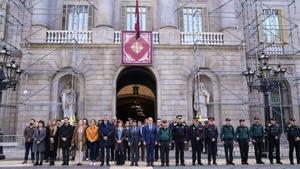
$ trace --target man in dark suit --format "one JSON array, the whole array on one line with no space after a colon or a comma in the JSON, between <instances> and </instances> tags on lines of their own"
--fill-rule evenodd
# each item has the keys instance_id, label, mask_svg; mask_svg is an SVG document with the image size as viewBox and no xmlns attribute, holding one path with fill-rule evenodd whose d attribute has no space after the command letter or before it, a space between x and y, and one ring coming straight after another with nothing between
<instances>
[{"instance_id":1,"label":"man in dark suit","mask_svg":"<svg viewBox=\"0 0 300 169\"><path fill-rule=\"evenodd\" d=\"M63 159L63 164L61 165L69 165L69 161L70 151L69 151L71 144L71 142L73 134L73 128L69 123L69 118L67 117L64 118L64 123L60 128L59 133L60 145L62 149Z\"/></svg>"},{"instance_id":2,"label":"man in dark suit","mask_svg":"<svg viewBox=\"0 0 300 169\"><path fill-rule=\"evenodd\" d=\"M113 135L114 131L113 125L109 122L109 116L107 115L105 115L103 119L103 121L100 125L99 130L99 143L101 151L100 161L101 161L100 167L104 165L104 155L105 153L106 161L106 165L109 166L111 165L109 164L110 158L110 149L113 143L114 143L114 139ZM105 151L106 153L103 152Z\"/></svg>"},{"instance_id":3,"label":"man in dark suit","mask_svg":"<svg viewBox=\"0 0 300 169\"><path fill-rule=\"evenodd\" d=\"M153 154L154 156L154 147L157 143L156 136L157 138L157 129L155 124L153 124L153 118L149 117L147 123L147 124L143 129L143 140L145 147L146 145L147 157L147 166L153 166L154 159Z\"/></svg>"},{"instance_id":4,"label":"man in dark suit","mask_svg":"<svg viewBox=\"0 0 300 169\"><path fill-rule=\"evenodd\" d=\"M139 154L139 147L141 140L142 137L140 131L140 127L138 127L136 122L134 119L132 122L132 126L130 128L128 132L128 145L130 146L131 162L131 166L134 166L132 165L138 166Z\"/></svg>"}]
</instances>

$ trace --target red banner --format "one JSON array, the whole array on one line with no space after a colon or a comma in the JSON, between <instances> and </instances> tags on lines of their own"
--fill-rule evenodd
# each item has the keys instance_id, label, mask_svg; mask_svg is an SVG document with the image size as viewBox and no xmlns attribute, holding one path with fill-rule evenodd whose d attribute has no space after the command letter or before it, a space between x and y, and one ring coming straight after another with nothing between
<instances>
[{"instance_id":1,"label":"red banner","mask_svg":"<svg viewBox=\"0 0 300 169\"><path fill-rule=\"evenodd\" d=\"M126 64L135 65L133 64L140 65L140 64L145 65L152 64L152 32L141 32L140 34L140 38L136 39L136 32L130 31L131 32L126 31L122 31L122 64Z\"/></svg>"}]
</instances>

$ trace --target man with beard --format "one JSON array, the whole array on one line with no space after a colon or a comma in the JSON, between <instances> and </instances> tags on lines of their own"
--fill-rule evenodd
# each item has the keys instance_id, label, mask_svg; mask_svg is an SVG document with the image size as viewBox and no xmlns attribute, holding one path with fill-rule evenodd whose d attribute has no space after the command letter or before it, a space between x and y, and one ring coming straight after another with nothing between
<instances>
[{"instance_id":1,"label":"man with beard","mask_svg":"<svg viewBox=\"0 0 300 169\"><path fill-rule=\"evenodd\" d=\"M69 161L70 151L69 151L71 144L73 133L73 128L69 123L69 119L70 118L66 117L64 119L64 124L60 127L59 132L60 145L62 149L63 158L63 162L62 165L69 165Z\"/></svg>"}]
</instances>

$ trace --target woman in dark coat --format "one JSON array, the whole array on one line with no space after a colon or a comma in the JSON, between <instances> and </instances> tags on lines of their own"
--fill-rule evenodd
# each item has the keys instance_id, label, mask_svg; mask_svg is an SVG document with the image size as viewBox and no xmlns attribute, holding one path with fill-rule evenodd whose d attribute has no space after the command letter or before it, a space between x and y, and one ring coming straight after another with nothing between
<instances>
[{"instance_id":1,"label":"woman in dark coat","mask_svg":"<svg viewBox=\"0 0 300 169\"><path fill-rule=\"evenodd\" d=\"M115 152L116 150L115 157L116 165L123 165L125 164L124 151L124 146L126 135L126 130L123 126L123 122L120 120L118 123L117 129L116 127L115 130L114 134L115 142Z\"/></svg>"},{"instance_id":2,"label":"woman in dark coat","mask_svg":"<svg viewBox=\"0 0 300 169\"><path fill-rule=\"evenodd\" d=\"M49 128L49 153L50 161L50 165L54 165L55 164L55 160L57 155L58 139L58 128L56 120L52 120L50 125Z\"/></svg>"},{"instance_id":3,"label":"woman in dark coat","mask_svg":"<svg viewBox=\"0 0 300 169\"><path fill-rule=\"evenodd\" d=\"M46 130L45 125L43 121L39 121L38 126L38 127L34 132L33 138L34 142L34 146L33 146L35 150L33 151L36 152L36 163L33 165L41 165L43 164L44 154L46 150Z\"/></svg>"}]
</instances>

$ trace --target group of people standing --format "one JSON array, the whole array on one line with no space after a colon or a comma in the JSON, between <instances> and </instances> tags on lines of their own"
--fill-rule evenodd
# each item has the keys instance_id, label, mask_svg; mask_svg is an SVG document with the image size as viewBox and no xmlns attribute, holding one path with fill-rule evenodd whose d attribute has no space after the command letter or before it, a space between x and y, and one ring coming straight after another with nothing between
<instances>
[{"instance_id":1,"label":"group of people standing","mask_svg":"<svg viewBox=\"0 0 300 169\"><path fill-rule=\"evenodd\" d=\"M245 124L245 120L241 118L239 126L235 130L231 123L231 119L227 118L219 133L217 126L214 123L214 118L210 117L207 123L203 124L200 122L198 117L194 117L192 125L188 126L182 119L181 115L176 116L176 120L170 123L166 120L157 120L155 125L151 117L145 119L144 123L133 119L129 119L124 124L122 120L118 120L114 118L112 122L109 121L109 116L105 115L102 120L98 121L94 120L81 119L73 126L69 124L69 120L66 116L63 121L51 120L47 125L42 121L31 120L29 125L24 129L25 145L25 154L24 163L27 163L30 150L31 150L31 159L34 165L43 165L43 161L49 161L51 165L55 165L55 161L62 156L63 165L69 165L70 157L74 157L76 165L82 165L84 159L90 159L90 165L95 166L98 159L101 167L105 164L110 167L110 161L115 161L115 165L124 165L127 158L131 162L131 166L138 166L139 160L144 160L146 148L146 158L147 166L153 166L160 155L161 166L169 166L169 155L170 149L175 148L175 158L176 166L185 166L184 153L186 145L190 140L192 148L192 165L202 165L201 156L203 149L207 150L208 161L208 165L212 164L217 165L216 159L217 153L217 142L219 136L224 147L226 160L226 165L234 165L233 158L233 152L234 144L238 144L240 149L241 161L243 165L248 165L248 160L249 142L254 145L256 161L257 164L265 164L262 160L262 154L265 140L269 142L268 146L270 164L273 164L273 152L275 148L276 155L275 159L277 164L282 164L280 157L280 137L282 132L274 117L271 119L270 124L264 127L260 122L259 118L254 118L254 122L249 129ZM299 127L295 125L295 120L290 118L290 123L287 129L287 136L289 143L289 152L290 164L294 164L293 157L294 150L296 150L297 164L300 164L300 131Z\"/></svg>"}]
</instances>

